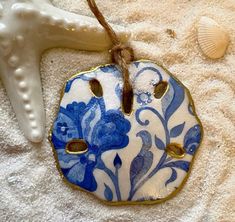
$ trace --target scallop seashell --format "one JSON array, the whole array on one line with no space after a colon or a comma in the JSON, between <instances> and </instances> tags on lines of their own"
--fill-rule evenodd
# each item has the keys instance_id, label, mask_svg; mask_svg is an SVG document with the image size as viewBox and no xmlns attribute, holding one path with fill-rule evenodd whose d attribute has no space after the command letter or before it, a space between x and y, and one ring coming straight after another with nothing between
<instances>
[{"instance_id":1,"label":"scallop seashell","mask_svg":"<svg viewBox=\"0 0 235 222\"><path fill-rule=\"evenodd\" d=\"M229 43L229 38L228 34L225 29L212 19L204 16L200 19L198 26L198 42L200 46L201 49L206 56L212 59L217 59L223 57L225 53Z\"/></svg>"}]
</instances>

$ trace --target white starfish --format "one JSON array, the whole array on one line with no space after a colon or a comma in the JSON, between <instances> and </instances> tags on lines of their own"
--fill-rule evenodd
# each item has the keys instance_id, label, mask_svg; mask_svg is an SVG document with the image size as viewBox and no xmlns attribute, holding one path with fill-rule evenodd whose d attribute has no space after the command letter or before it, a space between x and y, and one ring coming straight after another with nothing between
<instances>
[{"instance_id":1,"label":"white starfish","mask_svg":"<svg viewBox=\"0 0 235 222\"><path fill-rule=\"evenodd\" d=\"M43 138L44 134L45 122L44 108L43 103L39 67L41 55L44 50L55 47L65 47L83 50L102 50L107 49L110 45L110 40L103 28L98 23L95 19L67 12L55 7L48 0L0 0L0 74L15 112L20 125L27 138L33 142L40 142ZM123 41L127 40L129 36L122 27L113 26Z\"/></svg>"}]
</instances>

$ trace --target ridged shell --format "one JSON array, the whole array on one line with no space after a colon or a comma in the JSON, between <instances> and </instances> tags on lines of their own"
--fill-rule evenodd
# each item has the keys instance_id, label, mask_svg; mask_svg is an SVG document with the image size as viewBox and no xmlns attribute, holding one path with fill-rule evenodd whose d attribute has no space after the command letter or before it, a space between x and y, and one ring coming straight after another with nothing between
<instances>
[{"instance_id":1,"label":"ridged shell","mask_svg":"<svg viewBox=\"0 0 235 222\"><path fill-rule=\"evenodd\" d=\"M200 19L198 26L198 42L199 44L201 49L206 56L212 59L217 59L223 57L225 53L229 43L229 38L228 34L225 30L225 29L212 19L204 16Z\"/></svg>"}]
</instances>

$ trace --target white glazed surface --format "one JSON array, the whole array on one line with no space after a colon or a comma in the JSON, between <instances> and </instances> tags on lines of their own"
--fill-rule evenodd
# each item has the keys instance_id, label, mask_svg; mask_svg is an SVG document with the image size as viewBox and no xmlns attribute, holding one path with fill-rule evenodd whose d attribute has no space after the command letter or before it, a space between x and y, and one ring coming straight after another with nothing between
<instances>
[{"instance_id":1,"label":"white glazed surface","mask_svg":"<svg viewBox=\"0 0 235 222\"><path fill-rule=\"evenodd\" d=\"M121 99L123 82L121 73L117 66L113 65L102 66L86 73L75 76L68 80L62 94L62 99L58 109L59 110L52 128L51 140L59 166L66 180L70 183L86 190L103 200L114 202L127 201L132 202L157 201L166 199L182 185L192 163L192 159L198 149L202 139L202 129L193 107L193 103L185 87L161 67L149 61L135 61L129 65L130 78L133 88L134 95L132 112L128 115L124 115L121 108ZM87 152L80 154L71 154L66 152L67 143L81 138L88 146ZM184 149L183 156L173 156L166 152L166 147L171 144L177 144ZM95 97L90 88L89 82L94 79L98 80L102 88L103 96ZM169 85L162 93L162 97L154 98L154 87L163 82Z\"/></svg>"},{"instance_id":2,"label":"white glazed surface","mask_svg":"<svg viewBox=\"0 0 235 222\"><path fill-rule=\"evenodd\" d=\"M96 0L98 4L110 22L128 27L133 33L131 43L134 48L137 59L144 58L159 61L189 88L195 103L198 114L204 126L204 137L203 142L198 152L189 178L183 190L174 198L164 203L151 206L123 206L115 207L102 204L86 193L73 189L65 184L61 178L56 168L50 143L45 139L41 145L33 144L27 141L19 127L3 85L0 80L0 170L0 221L42 221L111 222L127 221L132 222L154 221L165 222L195 222L202 221L209 222L234 221L234 182L235 178L234 151L235 132L234 119L235 107L232 103L234 99L235 71L235 25L235 11L234 0L203 0L199 1L145 0L128 1L118 0ZM41 73L46 113L47 131L55 119L61 91L66 79L70 78L73 74L103 64L110 63L110 55L106 52L99 53L78 51L63 49L55 49L43 54L41 65ZM212 61L203 56L197 43L196 32L196 23L203 15L211 17L228 30L231 40L226 56L221 60ZM57 7L80 14L92 16L84 0L54 0L53 2ZM176 33L176 38L172 39L164 30L173 29ZM122 3L122 7L117 6Z\"/></svg>"},{"instance_id":3,"label":"white glazed surface","mask_svg":"<svg viewBox=\"0 0 235 222\"><path fill-rule=\"evenodd\" d=\"M45 125L45 117L42 93L39 67L42 53L47 49L57 47L64 47L82 50L93 50L95 51L107 49L110 45L110 41L106 33L94 18L78 15L60 9L55 7L47 0L39 0L23 1L12 0L8 1L0 1L0 75L5 86L20 125L27 138L33 142L41 142L45 135L44 131ZM114 27L122 40L128 39L123 27L114 26Z\"/></svg>"}]
</instances>

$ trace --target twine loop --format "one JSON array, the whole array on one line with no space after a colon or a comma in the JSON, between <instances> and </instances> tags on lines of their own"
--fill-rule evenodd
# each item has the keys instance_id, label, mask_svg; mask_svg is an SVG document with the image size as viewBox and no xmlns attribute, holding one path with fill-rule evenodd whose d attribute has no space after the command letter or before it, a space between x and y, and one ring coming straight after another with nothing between
<instances>
[{"instance_id":1,"label":"twine loop","mask_svg":"<svg viewBox=\"0 0 235 222\"><path fill-rule=\"evenodd\" d=\"M133 89L130 82L129 78L129 74L128 65L129 64L134 60L134 53L132 48L122 43L121 42L115 32L105 19L103 15L99 10L95 2L95 0L87 0L89 6L91 10L99 22L105 29L110 38L111 42L112 40L113 46L111 50L110 50L113 62L120 66L122 72L124 85L123 84L122 102L122 106L123 110L126 114L130 114L132 110L133 100Z\"/></svg>"}]
</instances>

